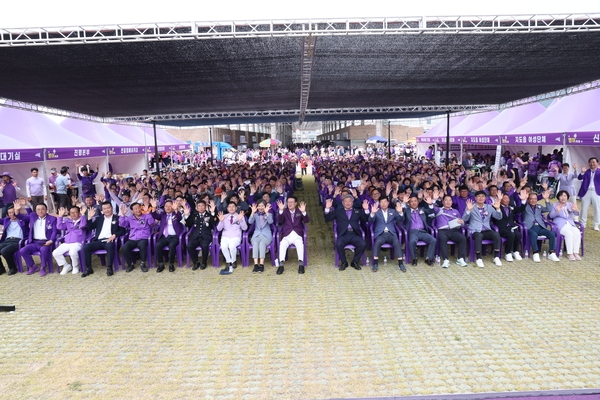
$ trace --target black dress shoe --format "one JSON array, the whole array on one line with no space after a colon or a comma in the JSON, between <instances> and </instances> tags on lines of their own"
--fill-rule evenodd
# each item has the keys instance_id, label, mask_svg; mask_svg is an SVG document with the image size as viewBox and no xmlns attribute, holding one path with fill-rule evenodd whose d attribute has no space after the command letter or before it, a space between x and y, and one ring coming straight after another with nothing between
<instances>
[{"instance_id":1,"label":"black dress shoe","mask_svg":"<svg viewBox=\"0 0 600 400\"><path fill-rule=\"evenodd\" d=\"M303 265L300 265L298 271L299 274L303 274L305 273L305 269Z\"/></svg>"},{"instance_id":2,"label":"black dress shoe","mask_svg":"<svg viewBox=\"0 0 600 400\"><path fill-rule=\"evenodd\" d=\"M81 277L84 278L94 273L93 269L90 267L86 267L84 273L82 273Z\"/></svg>"},{"instance_id":3,"label":"black dress shoe","mask_svg":"<svg viewBox=\"0 0 600 400\"><path fill-rule=\"evenodd\" d=\"M165 268L164 264L159 264L157 268L157 273L159 273L163 272Z\"/></svg>"},{"instance_id":4,"label":"black dress shoe","mask_svg":"<svg viewBox=\"0 0 600 400\"><path fill-rule=\"evenodd\" d=\"M425 262L428 266L432 266L434 263L435 262L431 259L427 258L426 257Z\"/></svg>"},{"instance_id":5,"label":"black dress shoe","mask_svg":"<svg viewBox=\"0 0 600 400\"><path fill-rule=\"evenodd\" d=\"M196 262L192 268L193 272L194 271L200 268L200 262Z\"/></svg>"},{"instance_id":6,"label":"black dress shoe","mask_svg":"<svg viewBox=\"0 0 600 400\"><path fill-rule=\"evenodd\" d=\"M143 273L144 272L148 272L148 266L147 268L146 263L142 261L140 265L140 267Z\"/></svg>"},{"instance_id":7,"label":"black dress shoe","mask_svg":"<svg viewBox=\"0 0 600 400\"><path fill-rule=\"evenodd\" d=\"M207 264L203 263L200 265L200 270L205 270L207 268Z\"/></svg>"},{"instance_id":8,"label":"black dress shoe","mask_svg":"<svg viewBox=\"0 0 600 400\"><path fill-rule=\"evenodd\" d=\"M284 270L284 266L280 266L280 268L279 266L276 272L277 275L279 275L283 274Z\"/></svg>"},{"instance_id":9,"label":"black dress shoe","mask_svg":"<svg viewBox=\"0 0 600 400\"><path fill-rule=\"evenodd\" d=\"M14 269L9 269L8 274L6 275L10 276L16 274L18 272L17 268L12 268Z\"/></svg>"},{"instance_id":10,"label":"black dress shoe","mask_svg":"<svg viewBox=\"0 0 600 400\"><path fill-rule=\"evenodd\" d=\"M360 265L355 261L353 261L352 260L351 265L355 270L360 270L362 269Z\"/></svg>"},{"instance_id":11,"label":"black dress shoe","mask_svg":"<svg viewBox=\"0 0 600 400\"><path fill-rule=\"evenodd\" d=\"M417 258L413 258L411 261L411 264L414 266L416 266L418 262L418 259Z\"/></svg>"},{"instance_id":12,"label":"black dress shoe","mask_svg":"<svg viewBox=\"0 0 600 400\"><path fill-rule=\"evenodd\" d=\"M404 265L403 261L399 261L399 268L402 272L406 272L407 271Z\"/></svg>"},{"instance_id":13,"label":"black dress shoe","mask_svg":"<svg viewBox=\"0 0 600 400\"><path fill-rule=\"evenodd\" d=\"M230 264L234 267L232 268L236 269L237 267L237 261L234 262Z\"/></svg>"},{"instance_id":14,"label":"black dress shoe","mask_svg":"<svg viewBox=\"0 0 600 400\"><path fill-rule=\"evenodd\" d=\"M255 273L257 273L259 270L259 265L257 264L255 264L252 272Z\"/></svg>"},{"instance_id":15,"label":"black dress shoe","mask_svg":"<svg viewBox=\"0 0 600 400\"><path fill-rule=\"evenodd\" d=\"M114 267L110 266L108 267L107 268L107 276L112 276L114 273L113 268Z\"/></svg>"},{"instance_id":16,"label":"black dress shoe","mask_svg":"<svg viewBox=\"0 0 600 400\"><path fill-rule=\"evenodd\" d=\"M134 265L132 264L128 266L127 265L126 272L130 272L134 270Z\"/></svg>"},{"instance_id":17,"label":"black dress shoe","mask_svg":"<svg viewBox=\"0 0 600 400\"><path fill-rule=\"evenodd\" d=\"M170 264L169 267L169 272L175 272L175 268L173 264Z\"/></svg>"},{"instance_id":18,"label":"black dress shoe","mask_svg":"<svg viewBox=\"0 0 600 400\"><path fill-rule=\"evenodd\" d=\"M264 272L264 268L265 268L263 264L260 264L259 266L258 273L262 273Z\"/></svg>"},{"instance_id":19,"label":"black dress shoe","mask_svg":"<svg viewBox=\"0 0 600 400\"><path fill-rule=\"evenodd\" d=\"M340 271L344 271L348 266L348 263L347 262L343 262L343 264L342 262L339 268Z\"/></svg>"}]
</instances>

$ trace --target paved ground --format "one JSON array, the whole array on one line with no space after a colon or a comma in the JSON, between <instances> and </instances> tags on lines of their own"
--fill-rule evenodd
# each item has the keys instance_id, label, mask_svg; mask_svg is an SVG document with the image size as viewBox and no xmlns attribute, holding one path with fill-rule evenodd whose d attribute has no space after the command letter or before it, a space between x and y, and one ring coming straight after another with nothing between
<instances>
[{"instance_id":1,"label":"paved ground","mask_svg":"<svg viewBox=\"0 0 600 400\"><path fill-rule=\"evenodd\" d=\"M452 266L448 271L420 264L404 274L390 265L373 274L369 269L338 271L333 266L331 231L319 211L312 178L307 178L300 198L307 201L311 218L308 273L300 276L292 266L280 277L271 266L263 275L253 275L251 270L238 268L232 276L220 276L214 268L196 272L183 268L171 273L121 272L108 279L101 267L90 278L68 275L0 277L0 304L16 304L17 313L0 313L0 398L177 398L272 399L352 397L584 388L600 387L600 254L597 231L586 237L587 252L583 262L536 264L528 260L495 268L488 259L486 268Z\"/></svg>"}]
</instances>

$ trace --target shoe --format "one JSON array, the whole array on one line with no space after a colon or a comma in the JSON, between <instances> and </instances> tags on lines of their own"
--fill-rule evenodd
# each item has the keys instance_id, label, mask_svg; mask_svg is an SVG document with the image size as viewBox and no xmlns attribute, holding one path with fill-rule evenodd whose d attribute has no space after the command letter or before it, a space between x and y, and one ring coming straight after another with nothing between
<instances>
[{"instance_id":1,"label":"shoe","mask_svg":"<svg viewBox=\"0 0 600 400\"><path fill-rule=\"evenodd\" d=\"M378 270L378 263L373 263L372 267L372 271L375 272L379 271Z\"/></svg>"},{"instance_id":2,"label":"shoe","mask_svg":"<svg viewBox=\"0 0 600 400\"><path fill-rule=\"evenodd\" d=\"M172 264L170 264L169 267L169 272L175 272L175 266Z\"/></svg>"},{"instance_id":3,"label":"shoe","mask_svg":"<svg viewBox=\"0 0 600 400\"><path fill-rule=\"evenodd\" d=\"M567 256L568 260L572 261L576 261L576 259L574 255L572 254L568 254Z\"/></svg>"},{"instance_id":4,"label":"shoe","mask_svg":"<svg viewBox=\"0 0 600 400\"><path fill-rule=\"evenodd\" d=\"M60 273L60 275L65 275L69 272L73 270L73 267L69 264L65 264L62 269Z\"/></svg>"},{"instance_id":5,"label":"shoe","mask_svg":"<svg viewBox=\"0 0 600 400\"><path fill-rule=\"evenodd\" d=\"M114 273L113 267L112 266L108 266L107 269L107 276L112 276Z\"/></svg>"},{"instance_id":6,"label":"shoe","mask_svg":"<svg viewBox=\"0 0 600 400\"><path fill-rule=\"evenodd\" d=\"M513 256L511 253L506 253L505 258L506 261L508 262L512 262L514 261Z\"/></svg>"},{"instance_id":7,"label":"shoe","mask_svg":"<svg viewBox=\"0 0 600 400\"><path fill-rule=\"evenodd\" d=\"M418 260L417 258L413 258L411 261L411 265L416 266L418 264Z\"/></svg>"},{"instance_id":8,"label":"shoe","mask_svg":"<svg viewBox=\"0 0 600 400\"><path fill-rule=\"evenodd\" d=\"M533 257L533 261L538 263L541 262L539 253L534 253L532 259Z\"/></svg>"},{"instance_id":9,"label":"shoe","mask_svg":"<svg viewBox=\"0 0 600 400\"><path fill-rule=\"evenodd\" d=\"M163 272L165 268L164 264L159 264L157 268L157 273L159 273Z\"/></svg>"},{"instance_id":10,"label":"shoe","mask_svg":"<svg viewBox=\"0 0 600 400\"><path fill-rule=\"evenodd\" d=\"M254 264L254 267L252 272L255 273L257 273L259 269L259 265L258 264Z\"/></svg>"},{"instance_id":11,"label":"shoe","mask_svg":"<svg viewBox=\"0 0 600 400\"><path fill-rule=\"evenodd\" d=\"M283 266L279 266L276 272L277 275L279 275L283 274L284 270L284 267Z\"/></svg>"},{"instance_id":12,"label":"shoe","mask_svg":"<svg viewBox=\"0 0 600 400\"><path fill-rule=\"evenodd\" d=\"M0 275L1 275L7 272L4 266L1 266L0 269Z\"/></svg>"},{"instance_id":13,"label":"shoe","mask_svg":"<svg viewBox=\"0 0 600 400\"><path fill-rule=\"evenodd\" d=\"M355 270L360 270L362 269L360 265L355 261L353 261L352 260L351 265Z\"/></svg>"},{"instance_id":14,"label":"shoe","mask_svg":"<svg viewBox=\"0 0 600 400\"><path fill-rule=\"evenodd\" d=\"M483 259L477 259L476 262L477 267L482 268L484 268L484 264L482 260Z\"/></svg>"},{"instance_id":15,"label":"shoe","mask_svg":"<svg viewBox=\"0 0 600 400\"><path fill-rule=\"evenodd\" d=\"M427 258L426 257L425 262L428 266L432 266L434 264L434 260Z\"/></svg>"},{"instance_id":16,"label":"shoe","mask_svg":"<svg viewBox=\"0 0 600 400\"><path fill-rule=\"evenodd\" d=\"M232 266L235 270L237 267L237 261L235 261L232 263Z\"/></svg>"},{"instance_id":17,"label":"shoe","mask_svg":"<svg viewBox=\"0 0 600 400\"><path fill-rule=\"evenodd\" d=\"M556 254L557 253L551 253L548 255L548 259L555 262L559 262L560 260Z\"/></svg>"},{"instance_id":18,"label":"shoe","mask_svg":"<svg viewBox=\"0 0 600 400\"><path fill-rule=\"evenodd\" d=\"M200 262L196 262L192 268L193 271L195 271L200 268Z\"/></svg>"},{"instance_id":19,"label":"shoe","mask_svg":"<svg viewBox=\"0 0 600 400\"><path fill-rule=\"evenodd\" d=\"M207 264L203 263L200 265L200 270L205 270L207 268Z\"/></svg>"},{"instance_id":20,"label":"shoe","mask_svg":"<svg viewBox=\"0 0 600 400\"><path fill-rule=\"evenodd\" d=\"M459 258L458 260L457 258L456 264L462 267L467 267L468 265L464 260L463 258Z\"/></svg>"},{"instance_id":21,"label":"shoe","mask_svg":"<svg viewBox=\"0 0 600 400\"><path fill-rule=\"evenodd\" d=\"M300 274L304 274L305 273L305 269L303 265L299 265L298 273Z\"/></svg>"},{"instance_id":22,"label":"shoe","mask_svg":"<svg viewBox=\"0 0 600 400\"><path fill-rule=\"evenodd\" d=\"M442 268L449 268L450 264L450 261L447 259L446 258L442 264Z\"/></svg>"},{"instance_id":23,"label":"shoe","mask_svg":"<svg viewBox=\"0 0 600 400\"><path fill-rule=\"evenodd\" d=\"M79 267L77 266L73 266L72 273L73 274L79 274L80 270L79 272Z\"/></svg>"},{"instance_id":24,"label":"shoe","mask_svg":"<svg viewBox=\"0 0 600 400\"><path fill-rule=\"evenodd\" d=\"M93 269L90 267L86 267L85 270L85 271L82 275L81 274L82 278L84 278L94 273Z\"/></svg>"},{"instance_id":25,"label":"shoe","mask_svg":"<svg viewBox=\"0 0 600 400\"><path fill-rule=\"evenodd\" d=\"M343 264L342 262L339 268L339 271L343 271L348 267L348 263L347 262L343 262Z\"/></svg>"},{"instance_id":26,"label":"shoe","mask_svg":"<svg viewBox=\"0 0 600 400\"><path fill-rule=\"evenodd\" d=\"M599 225L600 224L594 224L593 228L595 231L599 231L600 230Z\"/></svg>"},{"instance_id":27,"label":"shoe","mask_svg":"<svg viewBox=\"0 0 600 400\"><path fill-rule=\"evenodd\" d=\"M493 261L496 266L502 266L502 263L499 257L494 257Z\"/></svg>"},{"instance_id":28,"label":"shoe","mask_svg":"<svg viewBox=\"0 0 600 400\"><path fill-rule=\"evenodd\" d=\"M38 266L34 264L34 265L28 268L27 275L31 275L39 271L39 267Z\"/></svg>"},{"instance_id":29,"label":"shoe","mask_svg":"<svg viewBox=\"0 0 600 400\"><path fill-rule=\"evenodd\" d=\"M42 277L46 276L48 272L46 271L46 267L42 267L40 271L40 277Z\"/></svg>"},{"instance_id":30,"label":"shoe","mask_svg":"<svg viewBox=\"0 0 600 400\"><path fill-rule=\"evenodd\" d=\"M147 267L145 262L143 261L140 263L140 267L141 271L145 273L148 272L148 267Z\"/></svg>"},{"instance_id":31,"label":"shoe","mask_svg":"<svg viewBox=\"0 0 600 400\"><path fill-rule=\"evenodd\" d=\"M514 260L519 261L523 260L522 259L522 258L519 252L517 251L518 252L513 252L512 255L514 259Z\"/></svg>"},{"instance_id":32,"label":"shoe","mask_svg":"<svg viewBox=\"0 0 600 400\"><path fill-rule=\"evenodd\" d=\"M126 269L126 272L130 272L134 270L134 265L132 264L130 265L128 265Z\"/></svg>"},{"instance_id":33,"label":"shoe","mask_svg":"<svg viewBox=\"0 0 600 400\"><path fill-rule=\"evenodd\" d=\"M402 272L406 272L407 271L403 262L403 260L399 260L398 266L399 268Z\"/></svg>"},{"instance_id":34,"label":"shoe","mask_svg":"<svg viewBox=\"0 0 600 400\"><path fill-rule=\"evenodd\" d=\"M264 268L265 268L263 264L260 264L259 266L258 273L262 273L264 272Z\"/></svg>"},{"instance_id":35,"label":"shoe","mask_svg":"<svg viewBox=\"0 0 600 400\"><path fill-rule=\"evenodd\" d=\"M10 276L16 274L18 272L17 268L12 268L14 269L9 269L8 274L6 275Z\"/></svg>"},{"instance_id":36,"label":"shoe","mask_svg":"<svg viewBox=\"0 0 600 400\"><path fill-rule=\"evenodd\" d=\"M233 273L233 265L232 263L228 263L226 267L220 271L220 275L228 275Z\"/></svg>"},{"instance_id":37,"label":"shoe","mask_svg":"<svg viewBox=\"0 0 600 400\"><path fill-rule=\"evenodd\" d=\"M577 253L574 253L575 260L578 261L582 261L582 260L581 256ZM10 271L9 274L10 276Z\"/></svg>"}]
</instances>

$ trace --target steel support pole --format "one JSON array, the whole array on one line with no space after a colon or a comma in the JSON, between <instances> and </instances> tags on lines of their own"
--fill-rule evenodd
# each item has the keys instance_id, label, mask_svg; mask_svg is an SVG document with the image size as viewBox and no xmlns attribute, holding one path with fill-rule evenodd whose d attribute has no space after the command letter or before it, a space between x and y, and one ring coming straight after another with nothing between
<instances>
[{"instance_id":1,"label":"steel support pole","mask_svg":"<svg viewBox=\"0 0 600 400\"><path fill-rule=\"evenodd\" d=\"M157 137L156 128L156 121L152 121L153 126L154 138L155 161L155 167L156 171L155 171L157 175L160 174L159 158L158 151Z\"/></svg>"},{"instance_id":2,"label":"steel support pole","mask_svg":"<svg viewBox=\"0 0 600 400\"><path fill-rule=\"evenodd\" d=\"M446 154L445 163L447 169L450 165L449 159L450 149L450 111L447 111L447 127L446 146Z\"/></svg>"}]
</instances>

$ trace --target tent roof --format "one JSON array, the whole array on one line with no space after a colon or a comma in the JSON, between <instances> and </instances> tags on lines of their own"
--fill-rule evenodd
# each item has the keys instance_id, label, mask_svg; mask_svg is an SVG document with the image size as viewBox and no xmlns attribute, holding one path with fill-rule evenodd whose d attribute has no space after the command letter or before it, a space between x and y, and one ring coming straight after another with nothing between
<instances>
[{"instance_id":1,"label":"tent roof","mask_svg":"<svg viewBox=\"0 0 600 400\"><path fill-rule=\"evenodd\" d=\"M600 79L600 32L595 14L590 16L548 17L545 25L533 17L505 21L498 17L454 17L447 21L440 17L374 20L268 23L229 23L186 26L182 23L172 26L151 24L149 29L120 27L41 29L13 33L0 29L0 97L101 117L148 117L193 114L187 117L159 123L182 125L297 121L305 82L310 82L305 120L392 118L439 114L443 109L417 108L399 111L393 107L473 105L500 104ZM307 48L309 33L316 39L313 50ZM318 110L343 109L338 113L323 113ZM218 114L230 111L242 112L238 116ZM196 114L204 114L203 119L190 123ZM263 114L270 110L283 112Z\"/></svg>"},{"instance_id":2,"label":"tent roof","mask_svg":"<svg viewBox=\"0 0 600 400\"><path fill-rule=\"evenodd\" d=\"M144 144L132 140L116 132L103 124L81 120L71 119L65 119L59 125L70 131L102 145L107 145L120 147L131 146L138 146Z\"/></svg>"},{"instance_id":3,"label":"tent roof","mask_svg":"<svg viewBox=\"0 0 600 400\"><path fill-rule=\"evenodd\" d=\"M547 109L544 106L538 103L531 103L522 106L506 109L502 111L499 115L487 123L466 134L468 136L480 136L499 135L504 134L526 123L542 113Z\"/></svg>"},{"instance_id":4,"label":"tent roof","mask_svg":"<svg viewBox=\"0 0 600 400\"><path fill-rule=\"evenodd\" d=\"M600 104L600 90L592 90L565 97L558 100L548 107L546 111L530 121L508 132L510 134L533 134L570 132L587 124L597 121L599 117L598 108L598 104Z\"/></svg>"}]
</instances>

